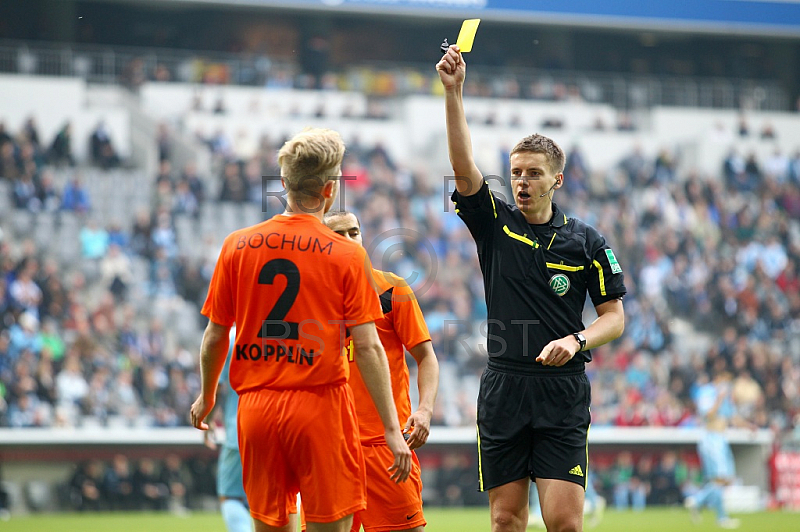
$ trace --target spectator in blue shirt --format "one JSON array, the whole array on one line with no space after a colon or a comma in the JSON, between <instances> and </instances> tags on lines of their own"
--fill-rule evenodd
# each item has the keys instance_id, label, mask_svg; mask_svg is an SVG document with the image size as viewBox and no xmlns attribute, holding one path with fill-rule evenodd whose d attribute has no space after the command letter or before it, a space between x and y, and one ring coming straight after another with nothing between
<instances>
[{"instance_id":1,"label":"spectator in blue shirt","mask_svg":"<svg viewBox=\"0 0 800 532\"><path fill-rule=\"evenodd\" d=\"M79 177L75 177L64 188L62 199L62 210L71 211L78 213L85 213L89 211L91 207L88 191L84 187Z\"/></svg>"}]
</instances>

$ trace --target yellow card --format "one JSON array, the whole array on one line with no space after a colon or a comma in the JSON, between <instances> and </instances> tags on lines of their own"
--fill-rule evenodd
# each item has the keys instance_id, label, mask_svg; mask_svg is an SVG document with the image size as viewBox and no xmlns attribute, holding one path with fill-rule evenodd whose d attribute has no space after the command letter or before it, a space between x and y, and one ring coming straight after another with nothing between
<instances>
[{"instance_id":1,"label":"yellow card","mask_svg":"<svg viewBox=\"0 0 800 532\"><path fill-rule=\"evenodd\" d=\"M468 19L464 20L456 43L462 53L470 52L473 46L474 39L481 19Z\"/></svg>"}]
</instances>

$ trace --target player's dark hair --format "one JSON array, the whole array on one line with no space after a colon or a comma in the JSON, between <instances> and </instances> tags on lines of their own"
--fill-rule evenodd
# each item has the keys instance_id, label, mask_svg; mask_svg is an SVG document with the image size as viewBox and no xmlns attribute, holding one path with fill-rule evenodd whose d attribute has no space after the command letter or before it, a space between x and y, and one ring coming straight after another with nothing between
<instances>
[{"instance_id":1,"label":"player's dark hair","mask_svg":"<svg viewBox=\"0 0 800 532\"><path fill-rule=\"evenodd\" d=\"M326 222L332 218L350 215L352 214L356 219L358 224L359 230L361 227L361 223L359 218L356 214L351 211L345 210L331 210L324 214L324 221Z\"/></svg>"}]
</instances>

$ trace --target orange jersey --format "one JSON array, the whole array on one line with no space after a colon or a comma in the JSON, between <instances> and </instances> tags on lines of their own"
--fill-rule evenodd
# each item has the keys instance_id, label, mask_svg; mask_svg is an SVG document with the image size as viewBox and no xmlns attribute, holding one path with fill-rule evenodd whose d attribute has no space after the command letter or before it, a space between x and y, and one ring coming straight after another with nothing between
<instances>
[{"instance_id":1,"label":"orange jersey","mask_svg":"<svg viewBox=\"0 0 800 532\"><path fill-rule=\"evenodd\" d=\"M347 382L348 367L341 355L346 327L375 321L382 317L381 306L371 283L371 265L363 247L335 233L312 215L299 214L290 216L278 215L262 223L233 232L225 240L211 280L209 292L201 313L215 323L225 326L238 325L230 368L230 385L238 393L261 388L280 389L299 389Z\"/></svg>"},{"instance_id":2,"label":"orange jersey","mask_svg":"<svg viewBox=\"0 0 800 532\"><path fill-rule=\"evenodd\" d=\"M383 315L374 322L387 356L390 370L392 391L401 427L405 425L411 413L411 403L409 393L409 373L405 358L405 349L410 349L431 338L420 308L412 290L405 281L394 274L373 269L373 278L380 298ZM357 365L353 363L358 354L354 352L352 340L347 345L347 357L350 362L350 385L353 390L362 444L378 444L384 442L384 429L383 424L358 370Z\"/></svg>"}]
</instances>

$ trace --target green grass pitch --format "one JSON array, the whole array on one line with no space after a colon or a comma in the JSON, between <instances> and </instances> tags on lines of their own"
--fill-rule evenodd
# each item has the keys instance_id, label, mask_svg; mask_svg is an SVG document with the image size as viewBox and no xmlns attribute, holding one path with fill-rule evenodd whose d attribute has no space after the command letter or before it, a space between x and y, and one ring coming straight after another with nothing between
<instances>
[{"instance_id":1,"label":"green grass pitch","mask_svg":"<svg viewBox=\"0 0 800 532\"><path fill-rule=\"evenodd\" d=\"M182 517L159 513L91 514L68 513L43 515L13 516L9 522L0 522L0 532L34 532L52 530L62 532L134 532L149 531L188 532L226 532L221 517L216 513L195 513ZM692 523L687 512L679 509L653 509L640 513L607 511L601 523L593 528L586 526L585 531L613 532L701 532L722 530L714 525L713 514L705 512L702 523L696 525ZM425 510L428 523L427 530L434 532L486 532L490 531L488 509L445 509L431 508ZM775 532L800 532L800 513L782 512L764 512L737 516L742 522L741 531ZM541 529L530 528L534 532Z\"/></svg>"}]
</instances>

